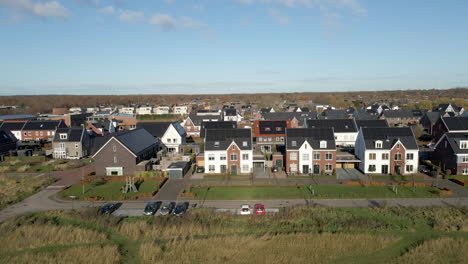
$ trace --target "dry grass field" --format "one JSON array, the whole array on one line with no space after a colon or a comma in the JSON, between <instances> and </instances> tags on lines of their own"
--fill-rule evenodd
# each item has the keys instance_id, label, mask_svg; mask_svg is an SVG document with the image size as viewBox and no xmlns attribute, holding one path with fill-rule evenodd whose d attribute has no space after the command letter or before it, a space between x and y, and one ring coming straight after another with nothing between
<instances>
[{"instance_id":1,"label":"dry grass field","mask_svg":"<svg viewBox=\"0 0 468 264\"><path fill-rule=\"evenodd\" d=\"M416 263L465 263L468 253L468 208L327 208L298 207L285 209L276 215L246 216L215 214L210 209L196 209L181 217L118 217L97 215L96 208L65 211L54 211L30 214L8 220L0 225L3 244L0 250L0 263L208 263L378 263Z\"/></svg>"},{"instance_id":2,"label":"dry grass field","mask_svg":"<svg viewBox=\"0 0 468 264\"><path fill-rule=\"evenodd\" d=\"M0 175L0 209L22 200L31 195L39 191L54 181L54 179L52 179L47 176L25 177L8 177Z\"/></svg>"}]
</instances>

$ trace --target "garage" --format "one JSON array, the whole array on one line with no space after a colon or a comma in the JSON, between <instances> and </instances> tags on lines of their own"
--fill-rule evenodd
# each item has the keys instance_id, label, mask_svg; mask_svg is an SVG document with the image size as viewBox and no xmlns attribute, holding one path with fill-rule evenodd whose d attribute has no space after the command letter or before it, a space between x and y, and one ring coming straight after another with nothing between
<instances>
[{"instance_id":1,"label":"garage","mask_svg":"<svg viewBox=\"0 0 468 264\"><path fill-rule=\"evenodd\" d=\"M180 162L176 162L169 165L167 169L169 179L182 179L184 176L189 170L191 166L191 164L190 162L182 161L178 161Z\"/></svg>"}]
</instances>

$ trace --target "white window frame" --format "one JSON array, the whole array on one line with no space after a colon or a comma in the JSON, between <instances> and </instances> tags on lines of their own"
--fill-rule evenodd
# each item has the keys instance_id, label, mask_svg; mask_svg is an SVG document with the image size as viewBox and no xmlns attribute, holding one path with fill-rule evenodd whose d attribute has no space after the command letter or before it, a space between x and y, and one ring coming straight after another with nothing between
<instances>
[{"instance_id":1,"label":"white window frame","mask_svg":"<svg viewBox=\"0 0 468 264\"><path fill-rule=\"evenodd\" d=\"M327 152L325 156L325 160L332 160L333 158L333 154L331 152ZM331 157L330 158L327 156L331 155Z\"/></svg>"},{"instance_id":2,"label":"white window frame","mask_svg":"<svg viewBox=\"0 0 468 264\"><path fill-rule=\"evenodd\" d=\"M208 156L208 160L213 161L215 160L215 155L213 154L209 154Z\"/></svg>"},{"instance_id":3,"label":"white window frame","mask_svg":"<svg viewBox=\"0 0 468 264\"><path fill-rule=\"evenodd\" d=\"M319 152L314 152L313 155L313 160L320 160L321 158L321 153Z\"/></svg>"},{"instance_id":4,"label":"white window frame","mask_svg":"<svg viewBox=\"0 0 468 264\"><path fill-rule=\"evenodd\" d=\"M298 153L297 152L294 152L290 153L290 160L297 160Z\"/></svg>"}]
</instances>

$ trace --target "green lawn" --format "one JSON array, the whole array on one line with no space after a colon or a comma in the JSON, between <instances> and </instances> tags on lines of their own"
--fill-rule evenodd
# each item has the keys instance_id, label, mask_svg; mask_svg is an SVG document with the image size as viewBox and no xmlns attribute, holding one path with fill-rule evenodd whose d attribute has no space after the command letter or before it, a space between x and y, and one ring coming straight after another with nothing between
<instances>
[{"instance_id":1,"label":"green lawn","mask_svg":"<svg viewBox=\"0 0 468 264\"><path fill-rule=\"evenodd\" d=\"M240 179L247 179L251 178L251 175L234 175L216 174L212 174L210 175L204 175L204 179L223 179L227 178L236 179L242 178Z\"/></svg>"},{"instance_id":2,"label":"green lawn","mask_svg":"<svg viewBox=\"0 0 468 264\"><path fill-rule=\"evenodd\" d=\"M403 175L376 175L368 177L371 178L374 180L389 180L406 181L419 180L423 180L426 178L422 175L407 176Z\"/></svg>"},{"instance_id":3,"label":"green lawn","mask_svg":"<svg viewBox=\"0 0 468 264\"><path fill-rule=\"evenodd\" d=\"M306 186L281 188L277 187L266 188L250 187L240 187L224 188L216 187L208 189L193 189L192 191L197 199L216 200L249 200L288 199L335 199L358 198L416 198L439 197L437 188L428 187L416 187L414 193L412 187L397 186L397 195L393 192L391 187L383 186L357 186L324 184L326 185L316 185L313 187L315 196L313 196Z\"/></svg>"},{"instance_id":4,"label":"green lawn","mask_svg":"<svg viewBox=\"0 0 468 264\"><path fill-rule=\"evenodd\" d=\"M60 192L60 196L64 198L69 198L69 196L76 196L76 199L82 200L86 197L97 196L103 197L104 200L116 200L123 196L131 197L142 194L150 193L158 189L159 181L146 181L140 184L137 183L135 184L138 190L138 193L130 192L124 195L120 189L125 185L125 182L113 182L101 183L85 184L85 192L83 196L82 189L82 184L77 184L73 185L69 188Z\"/></svg>"}]
</instances>

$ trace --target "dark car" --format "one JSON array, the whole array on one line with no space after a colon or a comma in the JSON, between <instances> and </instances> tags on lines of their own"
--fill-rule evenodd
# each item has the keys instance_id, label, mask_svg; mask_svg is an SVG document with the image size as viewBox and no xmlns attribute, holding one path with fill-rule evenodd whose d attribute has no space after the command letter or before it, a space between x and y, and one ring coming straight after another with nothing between
<instances>
[{"instance_id":1,"label":"dark car","mask_svg":"<svg viewBox=\"0 0 468 264\"><path fill-rule=\"evenodd\" d=\"M278 167L276 166L272 166L271 171L275 173L278 172Z\"/></svg>"},{"instance_id":2,"label":"dark car","mask_svg":"<svg viewBox=\"0 0 468 264\"><path fill-rule=\"evenodd\" d=\"M198 173L204 173L205 169L203 168L205 167L197 166L196 171Z\"/></svg>"},{"instance_id":3,"label":"dark car","mask_svg":"<svg viewBox=\"0 0 468 264\"><path fill-rule=\"evenodd\" d=\"M167 202L163 203L160 210L160 214L163 215L167 215L171 213L173 211L176 204L175 202Z\"/></svg>"},{"instance_id":4,"label":"dark car","mask_svg":"<svg viewBox=\"0 0 468 264\"><path fill-rule=\"evenodd\" d=\"M174 215L180 215L184 214L188 210L189 204L188 202L179 202L173 212Z\"/></svg>"},{"instance_id":5,"label":"dark car","mask_svg":"<svg viewBox=\"0 0 468 264\"><path fill-rule=\"evenodd\" d=\"M99 208L99 213L102 214L111 214L119 208L122 204L123 203L108 203L106 204L105 204Z\"/></svg>"},{"instance_id":6,"label":"dark car","mask_svg":"<svg viewBox=\"0 0 468 264\"><path fill-rule=\"evenodd\" d=\"M162 202L160 201L156 202L148 202L144 210L144 215L154 215L161 206L162 204Z\"/></svg>"}]
</instances>

